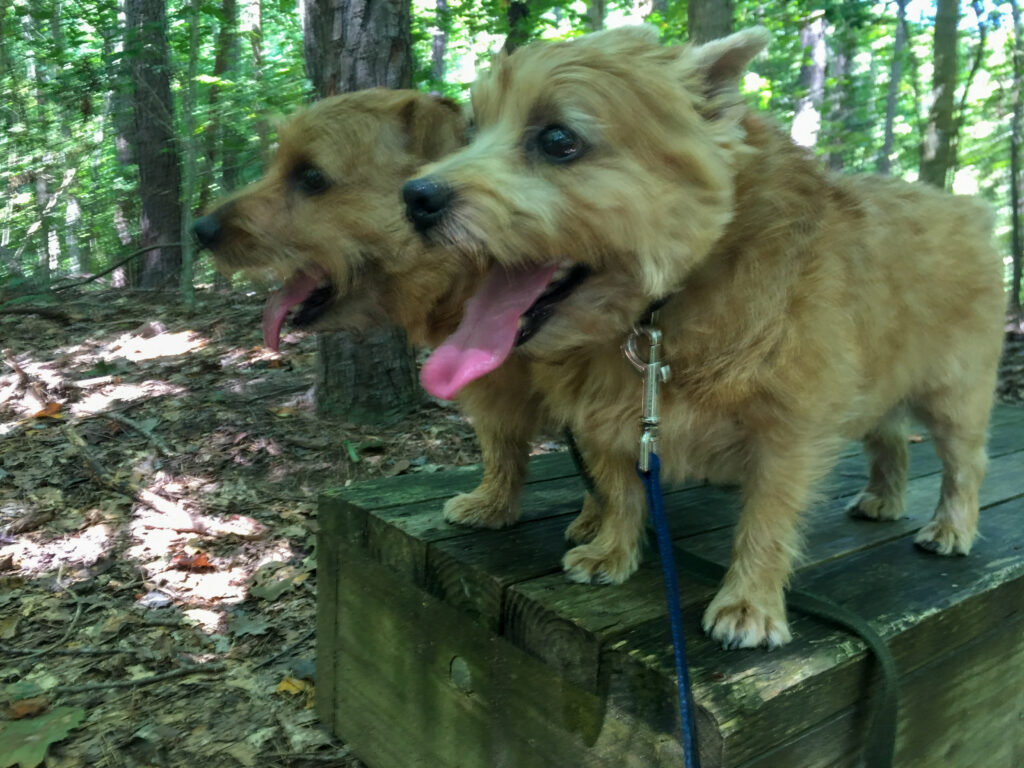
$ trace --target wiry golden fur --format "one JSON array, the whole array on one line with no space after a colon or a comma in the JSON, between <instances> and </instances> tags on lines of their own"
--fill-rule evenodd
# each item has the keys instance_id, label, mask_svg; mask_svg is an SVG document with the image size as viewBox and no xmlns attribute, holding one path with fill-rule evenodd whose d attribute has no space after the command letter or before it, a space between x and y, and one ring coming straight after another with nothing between
<instances>
[{"instance_id":1,"label":"wiry golden fur","mask_svg":"<svg viewBox=\"0 0 1024 768\"><path fill-rule=\"evenodd\" d=\"M297 113L279 129L279 148L265 177L220 202L205 218L215 220L218 233L210 244L218 269L228 274L242 270L256 277L271 276L285 281L301 272L319 275L335 289L335 300L311 328L360 331L389 319L404 326L417 343L429 343L448 330L460 315L467 272L464 266L440 252L430 273L421 269L425 247L405 221L397 190L404 178L423 162L437 158L463 145L464 117L453 103L415 92L372 89L324 99ZM327 188L312 194L302 189L301 174L310 168L322 173Z\"/></svg>"},{"instance_id":2,"label":"wiry golden fur","mask_svg":"<svg viewBox=\"0 0 1024 768\"><path fill-rule=\"evenodd\" d=\"M620 351L621 342L652 300L671 296L657 319L672 377L663 389L660 459L668 481L696 477L741 484L744 501L728 573L703 618L707 632L730 647L777 646L790 638L782 594L799 548L798 519L847 438L862 438L870 456L870 481L850 511L859 516L889 521L901 515L906 474L906 415L913 412L929 426L945 471L935 517L917 533L917 544L940 554L967 554L975 537L986 428L1000 349L1004 306L1000 260L990 244L992 217L984 204L895 180L841 177L826 172L768 121L743 106L736 86L747 64L767 43L767 32L752 29L703 46L663 47L648 28L604 31L565 43L536 44L497 60L472 91L478 134L473 144L420 171L452 194L443 217L425 236L473 265L514 267L548 261L591 265L594 273L560 304L547 324L505 363L519 367L549 414L574 430L596 482L600 503L590 500L567 534L579 544L563 558L567 574L580 581L623 582L637 567L645 515L642 488L636 474L640 379ZM491 406L502 418L477 425L491 445L491 466L512 468L481 496L458 497L446 509L448 519L486 526L514 520L517 481L538 410ZM582 152L569 162L553 163L537 149L537 133L551 125L566 127L581 140ZM476 398L503 398L502 390L484 388ZM502 501L501 481L511 489Z\"/></svg>"},{"instance_id":3,"label":"wiry golden fur","mask_svg":"<svg viewBox=\"0 0 1024 768\"><path fill-rule=\"evenodd\" d=\"M279 148L265 177L225 199L197 225L220 270L228 274L241 270L259 278L268 275L286 282L301 273L314 274L334 288L333 301L310 328L360 332L377 323L392 322L401 325L415 344L435 345L455 328L466 297L481 277L481 269L444 250L427 248L404 219L399 189L402 181L419 166L463 145L464 117L452 103L412 91L373 89L325 99L297 113L280 129ZM485 477L477 491L450 501L453 516L491 526L514 522L526 468L526 441L537 431L543 409L528 382L526 361L515 360L494 375L468 386L459 398L476 425L484 455ZM300 175L310 167L322 173L328 186L314 195L303 191ZM517 414L510 427L505 426L509 411Z\"/></svg>"}]
</instances>

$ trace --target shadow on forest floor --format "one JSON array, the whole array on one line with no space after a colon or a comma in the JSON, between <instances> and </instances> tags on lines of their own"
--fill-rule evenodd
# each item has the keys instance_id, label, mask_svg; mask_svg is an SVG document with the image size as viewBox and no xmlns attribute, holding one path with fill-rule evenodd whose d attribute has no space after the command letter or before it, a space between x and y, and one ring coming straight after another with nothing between
<instances>
[{"instance_id":1,"label":"shadow on forest floor","mask_svg":"<svg viewBox=\"0 0 1024 768\"><path fill-rule=\"evenodd\" d=\"M160 296L122 293L81 294L66 301L49 316L0 315L0 526L0 703L20 729L38 734L50 766L197 765L284 766L356 764L318 729L311 709L315 604L315 499L321 488L369 477L432 471L480 460L471 428L453 408L430 402L394 427L375 430L317 416L313 406L315 339L299 334L286 336L283 357L260 346L261 297L199 293L196 310L186 314L176 302ZM0 725L0 755L12 754L21 732Z\"/></svg>"},{"instance_id":2,"label":"shadow on forest floor","mask_svg":"<svg viewBox=\"0 0 1024 768\"><path fill-rule=\"evenodd\" d=\"M369 477L433 471L480 460L470 426L451 407L428 402L416 414L387 429L364 428L320 417L313 408L315 340L300 333L285 337L283 357L260 347L261 297L200 292L195 310L187 313L174 301L154 294L78 293L47 316L0 314L0 346L6 359L0 368L0 700L8 722L0 722L0 755L10 754L33 733L50 766L354 766L359 764L318 728L311 709L315 617L315 499L321 488ZM1014 336L1004 361L999 392L1005 400L1024 402L1024 338ZM560 447L555 443L541 443L538 452Z\"/></svg>"}]
</instances>

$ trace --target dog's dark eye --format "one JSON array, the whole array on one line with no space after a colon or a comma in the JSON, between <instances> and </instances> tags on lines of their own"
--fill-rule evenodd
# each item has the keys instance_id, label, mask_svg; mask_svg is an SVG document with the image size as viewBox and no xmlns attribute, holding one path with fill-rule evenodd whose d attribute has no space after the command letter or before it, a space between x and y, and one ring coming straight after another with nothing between
<instances>
[{"instance_id":1,"label":"dog's dark eye","mask_svg":"<svg viewBox=\"0 0 1024 768\"><path fill-rule=\"evenodd\" d=\"M328 188L329 183L325 175L318 168L308 165L303 165L297 169L294 176L296 184L301 191L308 195L315 195L323 192Z\"/></svg>"},{"instance_id":2,"label":"dog's dark eye","mask_svg":"<svg viewBox=\"0 0 1024 768\"><path fill-rule=\"evenodd\" d=\"M582 149L582 140L571 131L563 126L551 125L542 129L538 136L537 146L546 159L554 163L568 162L576 157Z\"/></svg>"}]
</instances>

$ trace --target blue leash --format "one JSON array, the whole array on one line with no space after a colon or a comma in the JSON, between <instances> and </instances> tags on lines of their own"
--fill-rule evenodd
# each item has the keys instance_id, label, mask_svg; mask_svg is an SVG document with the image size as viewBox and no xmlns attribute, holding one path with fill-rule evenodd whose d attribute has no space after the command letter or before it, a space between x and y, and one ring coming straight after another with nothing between
<instances>
[{"instance_id":1,"label":"blue leash","mask_svg":"<svg viewBox=\"0 0 1024 768\"><path fill-rule=\"evenodd\" d=\"M660 481L660 461L656 453L652 453L649 458L649 469L645 471L638 465L637 470L645 489L651 519L655 532L665 587L674 656L681 725L681 740L685 768L700 768L699 753L697 746L696 728L682 620L681 602L671 536L665 511Z\"/></svg>"},{"instance_id":2,"label":"blue leash","mask_svg":"<svg viewBox=\"0 0 1024 768\"><path fill-rule=\"evenodd\" d=\"M664 579L674 656L680 712L681 730L685 768L700 768L693 706L682 622L681 603L671 537L664 506L660 477L660 460L657 454L658 432L660 421L659 394L660 385L668 380L670 373L668 366L660 361L662 335L652 324L655 309L648 312L647 323L634 328L623 347L623 352L627 359L643 377L643 407L639 456L637 471L644 485L648 506L656 537ZM639 344L640 338L646 338L647 346L646 355L642 355Z\"/></svg>"}]
</instances>

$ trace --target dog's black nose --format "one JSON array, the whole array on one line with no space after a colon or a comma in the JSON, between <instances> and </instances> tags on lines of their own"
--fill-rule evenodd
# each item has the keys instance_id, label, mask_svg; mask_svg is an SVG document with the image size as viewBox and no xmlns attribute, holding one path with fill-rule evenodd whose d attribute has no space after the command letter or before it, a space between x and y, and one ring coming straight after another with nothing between
<instances>
[{"instance_id":1,"label":"dog's black nose","mask_svg":"<svg viewBox=\"0 0 1024 768\"><path fill-rule=\"evenodd\" d=\"M193 231L197 240L201 247L214 248L221 239L222 231L221 223L215 212L202 217L193 222Z\"/></svg>"},{"instance_id":2,"label":"dog's black nose","mask_svg":"<svg viewBox=\"0 0 1024 768\"><path fill-rule=\"evenodd\" d=\"M448 186L436 179L429 176L411 180L404 185L402 191L403 197L406 204L406 215L418 232L425 232L433 227L444 217L452 198L452 192Z\"/></svg>"}]
</instances>

